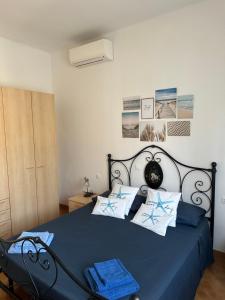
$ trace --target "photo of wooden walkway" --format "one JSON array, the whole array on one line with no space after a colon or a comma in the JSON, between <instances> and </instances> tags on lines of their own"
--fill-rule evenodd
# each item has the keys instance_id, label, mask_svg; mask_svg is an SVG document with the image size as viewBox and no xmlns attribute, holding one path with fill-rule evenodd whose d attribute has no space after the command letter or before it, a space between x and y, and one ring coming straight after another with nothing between
<instances>
[{"instance_id":1,"label":"photo of wooden walkway","mask_svg":"<svg viewBox=\"0 0 225 300\"><path fill-rule=\"evenodd\" d=\"M169 119L176 118L177 102L177 88L169 88L167 89L156 90L155 93L155 118L158 119Z\"/></svg>"},{"instance_id":2,"label":"photo of wooden walkway","mask_svg":"<svg viewBox=\"0 0 225 300\"><path fill-rule=\"evenodd\" d=\"M158 101L156 102L155 113L155 117L158 119L176 118L176 101Z\"/></svg>"}]
</instances>

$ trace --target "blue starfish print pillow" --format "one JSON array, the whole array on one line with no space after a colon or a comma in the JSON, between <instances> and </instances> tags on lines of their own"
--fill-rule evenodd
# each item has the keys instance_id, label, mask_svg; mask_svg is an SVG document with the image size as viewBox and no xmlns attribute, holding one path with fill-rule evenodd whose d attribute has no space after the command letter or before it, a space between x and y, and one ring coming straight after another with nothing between
<instances>
[{"instance_id":1,"label":"blue starfish print pillow","mask_svg":"<svg viewBox=\"0 0 225 300\"><path fill-rule=\"evenodd\" d=\"M127 186L116 183L115 183L112 190L111 195L110 193L109 198L115 198L126 201L126 209L125 214L128 215L133 202L137 193L138 193L139 189L140 188L135 187Z\"/></svg>"},{"instance_id":2,"label":"blue starfish print pillow","mask_svg":"<svg viewBox=\"0 0 225 300\"><path fill-rule=\"evenodd\" d=\"M125 213L126 205L126 201L122 199L112 198L107 198L99 196L97 197L97 201L94 208L92 212L92 214L96 215L100 215L118 218L123 219L125 219Z\"/></svg>"},{"instance_id":3,"label":"blue starfish print pillow","mask_svg":"<svg viewBox=\"0 0 225 300\"><path fill-rule=\"evenodd\" d=\"M148 191L147 199L146 200L146 204L151 206L155 209L157 209L158 214L172 216L171 223L170 221L169 226L176 227L177 209L180 200L181 194L182 193L171 192L167 192L163 191L155 190L149 188Z\"/></svg>"},{"instance_id":4,"label":"blue starfish print pillow","mask_svg":"<svg viewBox=\"0 0 225 300\"><path fill-rule=\"evenodd\" d=\"M159 213L158 209L155 209L154 206L150 206L143 203L134 217L131 221L131 222L143 227L156 233L162 236L166 235L167 228L173 217L165 214L163 215Z\"/></svg>"}]
</instances>

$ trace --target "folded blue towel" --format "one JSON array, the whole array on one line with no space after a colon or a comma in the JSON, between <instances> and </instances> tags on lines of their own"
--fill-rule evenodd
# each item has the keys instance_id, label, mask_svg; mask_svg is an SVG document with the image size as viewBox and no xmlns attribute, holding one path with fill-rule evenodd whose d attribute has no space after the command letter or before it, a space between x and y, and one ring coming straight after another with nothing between
<instances>
[{"instance_id":1,"label":"folded blue towel","mask_svg":"<svg viewBox=\"0 0 225 300\"><path fill-rule=\"evenodd\" d=\"M128 271L119 259L114 259L106 261L93 264L100 279L106 288L112 288L116 286L125 284L133 281L134 279L133 277Z\"/></svg>"},{"instance_id":2,"label":"folded blue towel","mask_svg":"<svg viewBox=\"0 0 225 300\"><path fill-rule=\"evenodd\" d=\"M107 261L94 264L94 267L87 268L84 272L86 278L91 289L95 292L110 300L118 299L134 293L138 291L140 287L136 281L133 277L127 270L119 259L114 259Z\"/></svg>"},{"instance_id":3,"label":"folded blue towel","mask_svg":"<svg viewBox=\"0 0 225 300\"><path fill-rule=\"evenodd\" d=\"M135 281L135 280L131 282L124 285L120 285L116 287L109 289L104 290L100 292L95 290L95 284L93 284L93 279L90 272L90 268L86 268L88 269L85 269L84 274L90 287L93 291L109 300L116 300L127 296L136 293L140 288L139 284Z\"/></svg>"},{"instance_id":4,"label":"folded blue towel","mask_svg":"<svg viewBox=\"0 0 225 300\"><path fill-rule=\"evenodd\" d=\"M40 237L40 238L45 244L49 246L51 243L54 237L54 235L53 233L45 232L23 232L17 239L22 238L30 236L33 237ZM13 254L21 254L21 249L23 241L19 242L18 242L12 245L8 251L8 253ZM23 252L26 253L29 251L35 252L36 249L32 243L28 241L25 241L23 247ZM42 245L40 244L35 244L38 251L39 250L42 248ZM47 251L42 249L41 252L45 252Z\"/></svg>"},{"instance_id":5,"label":"folded blue towel","mask_svg":"<svg viewBox=\"0 0 225 300\"><path fill-rule=\"evenodd\" d=\"M33 237L40 237L43 242L46 243L49 237L49 232L22 232L22 233L17 239L28 237L28 236ZM23 241L22 241L15 243L15 247L17 248L21 248Z\"/></svg>"},{"instance_id":6,"label":"folded blue towel","mask_svg":"<svg viewBox=\"0 0 225 300\"><path fill-rule=\"evenodd\" d=\"M100 292L104 291L108 289L103 283L100 279L97 273L95 268L93 267L91 267L87 269L92 279L92 283L93 287L94 290Z\"/></svg>"}]
</instances>

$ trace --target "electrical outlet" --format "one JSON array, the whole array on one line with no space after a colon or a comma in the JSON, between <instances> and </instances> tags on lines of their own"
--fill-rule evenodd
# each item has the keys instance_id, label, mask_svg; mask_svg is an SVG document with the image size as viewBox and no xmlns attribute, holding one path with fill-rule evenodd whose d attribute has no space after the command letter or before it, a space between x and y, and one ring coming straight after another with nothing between
<instances>
[{"instance_id":1,"label":"electrical outlet","mask_svg":"<svg viewBox=\"0 0 225 300\"><path fill-rule=\"evenodd\" d=\"M225 204L225 196L224 194L221 198L221 203L224 204Z\"/></svg>"}]
</instances>

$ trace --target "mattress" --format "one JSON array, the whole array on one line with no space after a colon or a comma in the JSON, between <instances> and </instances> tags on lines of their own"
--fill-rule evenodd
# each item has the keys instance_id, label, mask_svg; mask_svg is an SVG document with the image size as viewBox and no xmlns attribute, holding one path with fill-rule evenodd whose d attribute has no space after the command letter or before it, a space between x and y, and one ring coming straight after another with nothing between
<instances>
[{"instance_id":1,"label":"mattress","mask_svg":"<svg viewBox=\"0 0 225 300\"><path fill-rule=\"evenodd\" d=\"M114 258L119 258L133 275L141 287L139 295L142 300L189 300L194 299L196 290L204 270L213 260L212 243L207 219L203 218L199 226L195 228L190 226L178 224L176 228L168 227L166 238L160 236L146 229L131 223L132 213L125 220L101 216L91 215L93 203L36 228L32 231L49 231L55 234L51 247L71 272L86 284L83 274L83 270L94 263ZM52 289L48 291L46 299L63 300L80 300L87 299L88 295L71 280L63 271L59 269L57 282ZM0 263L11 278L24 284L28 280L21 255L8 255L8 262L7 267L0 258ZM42 287L42 291L49 285L54 273L52 266L49 271L45 271L37 264L31 266L31 273L38 287ZM40 259L44 260L46 254L42 254Z\"/></svg>"}]
</instances>

